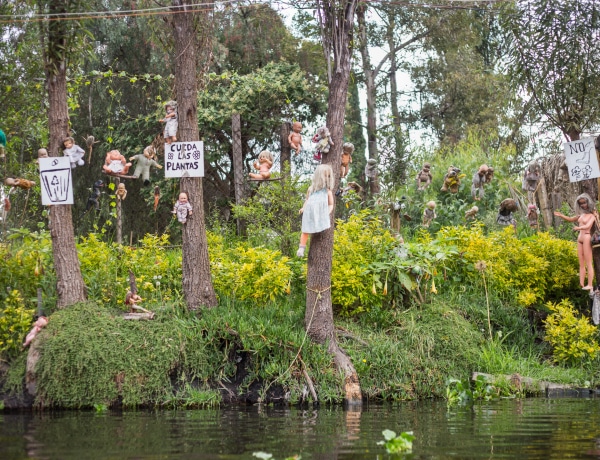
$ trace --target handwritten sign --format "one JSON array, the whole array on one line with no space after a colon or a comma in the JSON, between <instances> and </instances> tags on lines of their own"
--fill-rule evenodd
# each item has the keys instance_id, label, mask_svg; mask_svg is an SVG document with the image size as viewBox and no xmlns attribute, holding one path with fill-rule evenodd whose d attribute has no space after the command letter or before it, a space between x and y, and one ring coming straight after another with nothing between
<instances>
[{"instance_id":1,"label":"handwritten sign","mask_svg":"<svg viewBox=\"0 0 600 460\"><path fill-rule=\"evenodd\" d=\"M57 157L39 158L40 177L42 205L74 204L73 195L71 169L69 157L63 156Z\"/></svg>"},{"instance_id":2,"label":"handwritten sign","mask_svg":"<svg viewBox=\"0 0 600 460\"><path fill-rule=\"evenodd\" d=\"M196 141L194 142L176 142L169 144L165 144L165 178L192 177L204 177L203 141Z\"/></svg>"},{"instance_id":3,"label":"handwritten sign","mask_svg":"<svg viewBox=\"0 0 600 460\"><path fill-rule=\"evenodd\" d=\"M570 182L575 182L600 177L600 170L594 145L594 138L589 137L563 144L565 153L566 162L568 169Z\"/></svg>"}]
</instances>

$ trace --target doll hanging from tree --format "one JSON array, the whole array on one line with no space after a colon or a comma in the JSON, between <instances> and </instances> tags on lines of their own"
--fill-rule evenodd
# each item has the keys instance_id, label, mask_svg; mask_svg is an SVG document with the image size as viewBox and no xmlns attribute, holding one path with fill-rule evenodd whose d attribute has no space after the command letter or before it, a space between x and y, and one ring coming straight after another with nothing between
<instances>
[{"instance_id":1,"label":"doll hanging from tree","mask_svg":"<svg viewBox=\"0 0 600 460\"><path fill-rule=\"evenodd\" d=\"M292 124L292 130L288 137L288 141L292 150L295 150L295 154L298 155L302 147L302 135L300 134L302 129L302 124L297 121Z\"/></svg>"},{"instance_id":2,"label":"doll hanging from tree","mask_svg":"<svg viewBox=\"0 0 600 460\"><path fill-rule=\"evenodd\" d=\"M177 141L176 135L178 127L177 106L177 101L168 101L165 105L166 114L164 118L160 120L161 123L165 123L164 134L165 143L170 144Z\"/></svg>"},{"instance_id":3,"label":"doll hanging from tree","mask_svg":"<svg viewBox=\"0 0 600 460\"><path fill-rule=\"evenodd\" d=\"M141 177L144 185L148 185L151 182L149 181L150 175L150 169L152 166L162 170L162 166L155 161L155 151L153 146L149 145L144 149L143 154L138 154L133 156L129 158L129 161L136 161L136 166L132 177L136 178Z\"/></svg>"},{"instance_id":4,"label":"doll hanging from tree","mask_svg":"<svg viewBox=\"0 0 600 460\"><path fill-rule=\"evenodd\" d=\"M70 163L72 169L78 166L84 165L84 160L85 152L82 148L75 144L73 137L68 137L63 140L64 151L63 149L64 156L69 157Z\"/></svg>"},{"instance_id":5,"label":"doll hanging from tree","mask_svg":"<svg viewBox=\"0 0 600 460\"><path fill-rule=\"evenodd\" d=\"M297 257L304 257L305 249L308 239L309 234L319 233L331 227L330 215L333 211L334 202L333 193L335 182L333 171L330 165L326 164L320 164L315 170L311 186L308 188L306 201L300 211L302 215L302 221L301 234Z\"/></svg>"},{"instance_id":6,"label":"doll hanging from tree","mask_svg":"<svg viewBox=\"0 0 600 460\"><path fill-rule=\"evenodd\" d=\"M258 170L258 173L249 173L249 177L256 180L264 180L269 179L271 175L270 171L274 161L272 153L266 150L260 153L257 161L254 162L254 168Z\"/></svg>"},{"instance_id":7,"label":"doll hanging from tree","mask_svg":"<svg viewBox=\"0 0 600 460\"><path fill-rule=\"evenodd\" d=\"M179 222L183 224L187 223L187 218L192 215L193 208L189 202L188 196L186 192L180 192L178 200L175 204L172 213L176 215Z\"/></svg>"}]
</instances>

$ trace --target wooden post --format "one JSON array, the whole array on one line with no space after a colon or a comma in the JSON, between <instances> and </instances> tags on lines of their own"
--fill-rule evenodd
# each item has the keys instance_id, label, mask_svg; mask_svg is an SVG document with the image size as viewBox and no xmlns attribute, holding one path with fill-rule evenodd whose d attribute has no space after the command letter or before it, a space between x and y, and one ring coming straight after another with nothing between
<instances>
[{"instance_id":1,"label":"wooden post","mask_svg":"<svg viewBox=\"0 0 600 460\"><path fill-rule=\"evenodd\" d=\"M283 122L281 128L281 154L280 158L281 172L282 176L288 167L291 173L291 147L288 141L289 136L291 127L289 122Z\"/></svg>"},{"instance_id":2,"label":"wooden post","mask_svg":"<svg viewBox=\"0 0 600 460\"><path fill-rule=\"evenodd\" d=\"M241 119L240 114L232 114L232 139L233 143L232 148L234 179L234 183L235 201L237 205L242 204L245 198L245 186L244 179L243 158L241 138ZM237 230L238 236L245 235L246 230L245 222L241 219L237 219Z\"/></svg>"},{"instance_id":3,"label":"wooden post","mask_svg":"<svg viewBox=\"0 0 600 460\"><path fill-rule=\"evenodd\" d=\"M121 209L122 202L117 195L116 200L116 240L117 244L122 245L122 207ZM120 183L120 178L116 177L116 182L117 190Z\"/></svg>"},{"instance_id":4,"label":"wooden post","mask_svg":"<svg viewBox=\"0 0 600 460\"><path fill-rule=\"evenodd\" d=\"M540 209L543 219L546 231L552 227L554 221L553 216L553 212L552 207L549 201L544 177L542 176L540 179L537 190L538 198L540 205Z\"/></svg>"}]
</instances>

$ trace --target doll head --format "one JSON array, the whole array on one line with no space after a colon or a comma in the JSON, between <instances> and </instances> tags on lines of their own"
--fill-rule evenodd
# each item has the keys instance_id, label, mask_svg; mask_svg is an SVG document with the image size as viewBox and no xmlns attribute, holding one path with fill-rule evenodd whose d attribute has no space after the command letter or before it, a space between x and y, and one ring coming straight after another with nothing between
<instances>
[{"instance_id":1,"label":"doll head","mask_svg":"<svg viewBox=\"0 0 600 460\"><path fill-rule=\"evenodd\" d=\"M325 138L330 137L330 133L329 129L325 126L323 126L317 129L317 133L320 139L324 139Z\"/></svg>"},{"instance_id":2,"label":"doll head","mask_svg":"<svg viewBox=\"0 0 600 460\"><path fill-rule=\"evenodd\" d=\"M427 207L427 208L432 210L436 208L436 203L433 201L429 201L429 203L428 201L426 205Z\"/></svg>"},{"instance_id":3,"label":"doll head","mask_svg":"<svg viewBox=\"0 0 600 460\"><path fill-rule=\"evenodd\" d=\"M269 162L273 163L273 156L271 152L267 150L265 150L260 153L258 157L258 161L261 163L265 161L269 161Z\"/></svg>"},{"instance_id":4,"label":"doll head","mask_svg":"<svg viewBox=\"0 0 600 460\"><path fill-rule=\"evenodd\" d=\"M180 192L178 200L179 202L184 204L188 202L188 196L186 192Z\"/></svg>"},{"instance_id":5,"label":"doll head","mask_svg":"<svg viewBox=\"0 0 600 460\"><path fill-rule=\"evenodd\" d=\"M48 158L48 153L46 149L44 148L39 148L37 154L38 154L38 158Z\"/></svg>"},{"instance_id":6,"label":"doll head","mask_svg":"<svg viewBox=\"0 0 600 460\"><path fill-rule=\"evenodd\" d=\"M487 165L483 164L479 167L478 172L481 175L485 175L489 169Z\"/></svg>"},{"instance_id":7,"label":"doll head","mask_svg":"<svg viewBox=\"0 0 600 460\"><path fill-rule=\"evenodd\" d=\"M315 170L311 185L309 188L309 193L321 190L321 189L326 188L329 190L333 190L335 184L335 180L334 176L333 171L330 165L326 164L322 164L317 166Z\"/></svg>"},{"instance_id":8,"label":"doll head","mask_svg":"<svg viewBox=\"0 0 600 460\"><path fill-rule=\"evenodd\" d=\"M351 155L354 151L355 148L353 144L349 142L347 142L343 144L343 153Z\"/></svg>"},{"instance_id":9,"label":"doll head","mask_svg":"<svg viewBox=\"0 0 600 460\"><path fill-rule=\"evenodd\" d=\"M63 140L63 144L66 149L67 149L71 148L74 144L74 139L71 137L67 137Z\"/></svg>"},{"instance_id":10,"label":"doll head","mask_svg":"<svg viewBox=\"0 0 600 460\"><path fill-rule=\"evenodd\" d=\"M293 122L292 126L292 130L296 133L300 133L302 129L302 125L300 122L296 121L297 122Z\"/></svg>"},{"instance_id":11,"label":"doll head","mask_svg":"<svg viewBox=\"0 0 600 460\"><path fill-rule=\"evenodd\" d=\"M165 105L165 110L168 112L172 112L176 110L177 108L177 102L175 101L168 101Z\"/></svg>"},{"instance_id":12,"label":"doll head","mask_svg":"<svg viewBox=\"0 0 600 460\"><path fill-rule=\"evenodd\" d=\"M49 319L45 316L41 316L39 317L38 317L34 324L35 326L40 327L45 327L48 323Z\"/></svg>"},{"instance_id":13,"label":"doll head","mask_svg":"<svg viewBox=\"0 0 600 460\"><path fill-rule=\"evenodd\" d=\"M426 162L423 165L423 169L425 172L429 172L431 167L430 163Z\"/></svg>"},{"instance_id":14,"label":"doll head","mask_svg":"<svg viewBox=\"0 0 600 460\"><path fill-rule=\"evenodd\" d=\"M153 159L155 155L155 150L153 146L151 144L144 149L143 154L146 158L151 159Z\"/></svg>"},{"instance_id":15,"label":"doll head","mask_svg":"<svg viewBox=\"0 0 600 460\"><path fill-rule=\"evenodd\" d=\"M575 207L577 214L585 214L592 213L595 209L595 205L592 199L587 193L583 193L577 197L576 201L576 205Z\"/></svg>"}]
</instances>

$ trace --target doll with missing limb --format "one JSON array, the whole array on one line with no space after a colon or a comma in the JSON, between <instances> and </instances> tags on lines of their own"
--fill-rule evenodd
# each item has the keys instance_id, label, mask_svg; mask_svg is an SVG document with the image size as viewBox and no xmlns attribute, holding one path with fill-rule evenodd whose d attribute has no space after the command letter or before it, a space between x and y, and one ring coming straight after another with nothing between
<instances>
[{"instance_id":1,"label":"doll with missing limb","mask_svg":"<svg viewBox=\"0 0 600 460\"><path fill-rule=\"evenodd\" d=\"M292 124L292 130L288 137L288 141L290 145L292 150L295 150L295 154L298 155L302 148L302 135L300 134L302 129L302 124L297 121Z\"/></svg>"},{"instance_id":2,"label":"doll with missing limb","mask_svg":"<svg viewBox=\"0 0 600 460\"><path fill-rule=\"evenodd\" d=\"M256 180L264 180L269 179L271 175L270 171L274 161L273 156L270 152L265 150L259 154L258 161L254 162L254 168L258 170L258 173L249 173L249 177Z\"/></svg>"},{"instance_id":3,"label":"doll with missing limb","mask_svg":"<svg viewBox=\"0 0 600 460\"><path fill-rule=\"evenodd\" d=\"M566 216L559 211L555 211L554 215L568 222L577 222L577 226L573 227L573 231L579 231L577 242L577 248L579 263L580 286L585 290L593 290L594 273L592 252L591 233L598 215L591 197L585 193L578 196L576 200L576 216ZM587 271L587 284L585 283L586 275Z\"/></svg>"},{"instance_id":4,"label":"doll with missing limb","mask_svg":"<svg viewBox=\"0 0 600 460\"><path fill-rule=\"evenodd\" d=\"M319 233L330 228L331 224L329 215L333 212L334 204L333 189L335 185L335 180L332 168L327 164L320 164L315 170L311 186L308 188L306 201L300 211L302 215L302 221L301 234L297 257L304 257L305 249L308 239L309 234Z\"/></svg>"}]
</instances>

